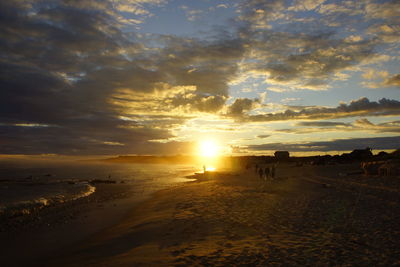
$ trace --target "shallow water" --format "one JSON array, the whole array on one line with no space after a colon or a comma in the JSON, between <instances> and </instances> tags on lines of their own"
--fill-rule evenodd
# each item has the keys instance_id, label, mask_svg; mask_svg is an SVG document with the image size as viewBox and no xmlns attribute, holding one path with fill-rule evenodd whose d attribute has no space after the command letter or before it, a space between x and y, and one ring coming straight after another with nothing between
<instances>
[{"instance_id":1,"label":"shallow water","mask_svg":"<svg viewBox=\"0 0 400 267\"><path fill-rule=\"evenodd\" d=\"M23 214L30 213L32 209L36 209L50 204L54 204L73 200L90 195L96 190L95 185L89 183L90 180L111 180L117 183L123 183L133 188L133 193L138 195L138 197L179 183L189 181L185 176L192 174L200 169L192 165L152 164L125 164L81 162L19 161L14 161L10 162L0 162L0 213L19 214Z\"/></svg>"}]
</instances>

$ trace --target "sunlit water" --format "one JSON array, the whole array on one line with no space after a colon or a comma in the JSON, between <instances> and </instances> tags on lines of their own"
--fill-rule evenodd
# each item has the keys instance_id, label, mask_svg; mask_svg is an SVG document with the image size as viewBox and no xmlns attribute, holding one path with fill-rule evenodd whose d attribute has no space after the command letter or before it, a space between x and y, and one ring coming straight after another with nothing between
<instances>
[{"instance_id":1,"label":"sunlit water","mask_svg":"<svg viewBox=\"0 0 400 267\"><path fill-rule=\"evenodd\" d=\"M95 185L87 182L94 179L103 180L112 180L119 184L123 184L132 188L134 194L140 196L147 194L184 182L191 181L185 177L192 174L200 169L193 165L151 164L141 164L77 163L73 162L67 163L31 162L16 163L4 162L0 162L0 214L5 212L22 213L28 213L33 209L52 204L74 200L92 194L96 189Z\"/></svg>"}]
</instances>

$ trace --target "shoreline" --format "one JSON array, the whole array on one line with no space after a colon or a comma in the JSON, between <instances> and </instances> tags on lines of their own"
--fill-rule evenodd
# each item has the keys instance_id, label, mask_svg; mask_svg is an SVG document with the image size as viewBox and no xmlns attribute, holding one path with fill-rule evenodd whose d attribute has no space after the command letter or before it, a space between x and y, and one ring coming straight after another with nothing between
<instances>
[{"instance_id":1,"label":"shoreline","mask_svg":"<svg viewBox=\"0 0 400 267\"><path fill-rule=\"evenodd\" d=\"M356 165L344 165L328 167L298 167L282 165L277 168L277 180L262 181L252 170L244 171L198 173L185 177L196 180L177 184L157 191L134 203L128 198L90 204L107 206L96 210L100 213L89 215L94 220L85 222L92 232L63 246L59 246L29 262L28 266L164 266L232 266L245 265L254 266L277 265L304 266L327 265L391 265L400 263L400 256L396 254L396 249L400 244L400 193L400 182L392 182L390 192L389 187L376 189L373 185L377 182L375 178L353 175ZM108 222L103 221L103 226L94 231L93 226L99 223L95 218L116 212L115 207L125 211L118 216L107 216ZM76 230L69 224L60 238L71 238L68 234ZM86 231L83 226L76 222L81 231ZM111 185L103 185L106 193ZM360 181L371 184L367 188ZM55 237L48 232L47 236Z\"/></svg>"},{"instance_id":2,"label":"shoreline","mask_svg":"<svg viewBox=\"0 0 400 267\"><path fill-rule=\"evenodd\" d=\"M139 195L137 192L133 193L134 189L132 185L122 184L114 184L96 184L96 191L91 195L67 202L46 206L35 212L26 216L18 216L9 220L6 225L2 224L2 228L0 232L0 246L2 262L8 266L33 266L40 265L41 260L49 258L53 254L78 244L93 235L120 222L131 210L145 200L151 197L151 194Z\"/></svg>"},{"instance_id":3,"label":"shoreline","mask_svg":"<svg viewBox=\"0 0 400 267\"><path fill-rule=\"evenodd\" d=\"M255 266L278 265L303 266L328 265L392 265L400 262L400 256L395 253L400 241L400 218L394 215L400 211L399 204L392 204L388 207L389 202L380 191L369 191L349 190L341 185L345 178L339 176L337 168L309 167L300 168L280 166L278 170L278 178L273 181L264 182L252 171L233 173L211 173L207 176L200 175L198 181L182 184L176 187L160 190L136 207L119 223L100 232L68 251L62 251L49 260L46 266L135 266ZM315 170L329 171L338 182L327 185L325 180L317 180L320 173ZM351 165L337 167L352 172ZM302 178L317 179L313 182Z\"/></svg>"},{"instance_id":4,"label":"shoreline","mask_svg":"<svg viewBox=\"0 0 400 267\"><path fill-rule=\"evenodd\" d=\"M133 209L145 200L152 197L159 189L131 183L127 180L116 180L109 177L106 179L84 179L62 180L63 183L85 182L97 189L90 195L64 202L55 201L37 208L31 208L29 212L9 213L2 214L0 226L0 256L2 263L8 266L34 266L41 265L41 261L48 259L53 254L68 249L103 230L117 224ZM182 176L181 181L165 184L159 187L171 187L178 186L182 183L189 182L190 178ZM14 183L30 183L25 179L17 179ZM8 179L2 179L6 182L11 183L15 181Z\"/></svg>"},{"instance_id":5,"label":"shoreline","mask_svg":"<svg viewBox=\"0 0 400 267\"><path fill-rule=\"evenodd\" d=\"M152 187L145 190L140 187L123 180L97 179L85 180L96 188L95 192L85 197L65 202L59 202L44 206L39 209L33 209L30 213L11 217L4 217L0 225L0 257L6 266L39 266L52 255L68 249L106 229L119 223L132 210L159 190L153 191ZM189 177L181 177L188 180L164 185L168 187L174 187L191 181Z\"/></svg>"}]
</instances>

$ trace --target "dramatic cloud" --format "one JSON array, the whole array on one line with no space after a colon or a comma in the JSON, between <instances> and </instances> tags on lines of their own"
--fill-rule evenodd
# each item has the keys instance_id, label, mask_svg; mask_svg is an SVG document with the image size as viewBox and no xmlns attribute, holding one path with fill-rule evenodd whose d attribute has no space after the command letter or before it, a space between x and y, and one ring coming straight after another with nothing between
<instances>
[{"instance_id":1,"label":"dramatic cloud","mask_svg":"<svg viewBox=\"0 0 400 267\"><path fill-rule=\"evenodd\" d=\"M347 126L350 124L346 123L338 122L320 121L317 121L313 122L301 122L296 125L303 126L311 126L324 127L328 126L330 127Z\"/></svg>"},{"instance_id":2,"label":"dramatic cloud","mask_svg":"<svg viewBox=\"0 0 400 267\"><path fill-rule=\"evenodd\" d=\"M400 87L400 74L398 74L390 76L390 74L386 71L379 71L372 69L367 69L362 76L368 81L363 81L363 85L370 88L376 88L395 87Z\"/></svg>"},{"instance_id":3,"label":"dramatic cloud","mask_svg":"<svg viewBox=\"0 0 400 267\"><path fill-rule=\"evenodd\" d=\"M317 128L369 129L375 132L397 132L396 120L389 125L368 123L360 119L351 124L312 121L346 117L400 115L400 102L390 94L376 102L370 95L358 92L351 94L369 96L335 107L309 106L287 107L285 112L276 111L293 100L302 103L303 95L289 95L301 89L314 90L328 90L334 87L336 82L349 82L358 77L365 87L379 87L383 90L392 90L400 85L398 71L393 68L398 62L399 1L342 1L308 0L304 1L262 0L245 0L229 4L204 1L201 6L189 2L181 6L190 25L181 25L183 32L192 28L193 34L180 34L176 27L169 29L177 21L171 14L183 3L171 0L59 0L8 0L0 2L0 146L2 153L110 154L161 153L186 153L194 140L177 136L190 120L204 116L215 116L216 125L222 119L230 122L225 128L235 130L240 123L298 120L310 120L283 131L292 132L302 126L308 133ZM191 22L217 12L222 15L230 14L221 25L212 25L216 21L212 17L206 27ZM152 19L159 22L169 12L171 21L160 26L161 33L157 34L147 22ZM261 127L251 135L266 138L270 132ZM245 140L237 129L237 140ZM271 91L272 98L265 98L267 90ZM314 105L306 99L304 105ZM171 140L186 140L177 143Z\"/></svg>"},{"instance_id":4,"label":"dramatic cloud","mask_svg":"<svg viewBox=\"0 0 400 267\"><path fill-rule=\"evenodd\" d=\"M250 145L246 147L250 151L269 151L286 150L290 152L299 152L320 151L322 152L327 151L350 151L356 149L363 149L369 147L375 150L382 150L387 149L400 148L400 136L394 137L388 137L366 138L337 139L330 141L315 142L293 143L275 143L256 145Z\"/></svg>"},{"instance_id":5,"label":"dramatic cloud","mask_svg":"<svg viewBox=\"0 0 400 267\"><path fill-rule=\"evenodd\" d=\"M400 74L398 74L393 76L388 78L388 79L384 81L384 84L388 86L393 86L400 87Z\"/></svg>"},{"instance_id":6,"label":"dramatic cloud","mask_svg":"<svg viewBox=\"0 0 400 267\"><path fill-rule=\"evenodd\" d=\"M353 124L354 131L355 130L364 130L372 132L384 133L391 132L396 133L400 133L400 121L392 121L376 124L375 124L371 122L367 119L357 119Z\"/></svg>"},{"instance_id":7,"label":"dramatic cloud","mask_svg":"<svg viewBox=\"0 0 400 267\"><path fill-rule=\"evenodd\" d=\"M381 2L367 1L365 9L366 9L367 18L368 17L378 19L392 19L399 20L399 12L400 4L399 2L395 0L390 0L392 1Z\"/></svg>"},{"instance_id":8,"label":"dramatic cloud","mask_svg":"<svg viewBox=\"0 0 400 267\"><path fill-rule=\"evenodd\" d=\"M166 146L161 144L155 145L152 140L167 140L174 137L169 130L185 122L185 117L171 121L176 114L171 114L169 120L160 120L158 116L168 113L171 108L185 107L186 111L216 112L223 107L228 96L228 82L236 70L236 62L242 53L241 41L235 39L227 40L203 41L187 38L161 37L162 48L146 48L144 43L132 42L139 37L124 32L120 12L142 15L150 15L144 8L146 4L161 4L165 1L136 1L60 1L56 2L36 1L8 1L0 3L1 47L0 74L1 79L0 106L2 153L36 153L85 154L132 153L145 152L147 148ZM136 98L147 98L147 109L143 110L144 101L134 108ZM176 86L192 87L187 94L177 91ZM49 127L36 127L28 125L52 125Z\"/></svg>"},{"instance_id":9,"label":"dramatic cloud","mask_svg":"<svg viewBox=\"0 0 400 267\"><path fill-rule=\"evenodd\" d=\"M238 100L237 98L233 104L229 106L228 111L228 116L236 117L239 116L243 116L244 112L249 111L256 107L260 102L260 100L259 99L255 99L239 98Z\"/></svg>"},{"instance_id":10,"label":"dramatic cloud","mask_svg":"<svg viewBox=\"0 0 400 267\"><path fill-rule=\"evenodd\" d=\"M299 111L294 111L289 109L283 112L254 115L244 114L243 116L234 118L241 121L253 122L274 121L297 120L310 120L329 119L360 116L377 116L400 115L400 101L387 99L383 98L377 102L368 100L367 98L360 98L360 99L351 101L350 104L343 103L335 108L321 107L313 107L305 108Z\"/></svg>"},{"instance_id":11,"label":"dramatic cloud","mask_svg":"<svg viewBox=\"0 0 400 267\"><path fill-rule=\"evenodd\" d=\"M299 1L295 1L295 5L290 9L297 11L302 11L313 10L315 9L325 2L325 0L306 0L302 1L298 0Z\"/></svg>"},{"instance_id":12,"label":"dramatic cloud","mask_svg":"<svg viewBox=\"0 0 400 267\"><path fill-rule=\"evenodd\" d=\"M244 2L240 7L242 27L239 34L247 39L248 55L252 59L242 66L248 71L264 76L267 83L271 84L274 89L277 85L295 89L324 90L329 89L331 81L348 78L343 72L357 70L356 65L367 64L376 58L384 56L378 52L386 44L399 42L398 33L400 22L395 15L399 15L397 1L388 1L384 3L372 1L339 1L335 3L328 3L322 0L296 1L290 6L286 6L288 2L279 0L269 1L252 0ZM302 17L299 13L306 11L317 12L323 16L317 18L316 16ZM364 25L358 21L363 17L369 21ZM353 29L350 25L355 25Z\"/></svg>"},{"instance_id":13,"label":"dramatic cloud","mask_svg":"<svg viewBox=\"0 0 400 267\"><path fill-rule=\"evenodd\" d=\"M335 132L352 131L350 132L360 131L376 133L400 133L400 121L392 121L376 124L374 124L367 119L363 119L358 119L352 123L334 122L326 121L304 122L297 123L296 126L308 126L306 127L296 127L285 129L279 129L274 131L278 132L298 134L307 134L319 132Z\"/></svg>"},{"instance_id":14,"label":"dramatic cloud","mask_svg":"<svg viewBox=\"0 0 400 267\"><path fill-rule=\"evenodd\" d=\"M261 138L261 139L270 137L270 135L257 135L257 138Z\"/></svg>"},{"instance_id":15,"label":"dramatic cloud","mask_svg":"<svg viewBox=\"0 0 400 267\"><path fill-rule=\"evenodd\" d=\"M248 70L260 74L265 75L267 82L273 85L286 85L296 89L327 90L329 82L335 75L373 56L373 52L375 41L373 40L358 41L349 43L347 40L336 39L332 34L309 35L305 34L301 35L288 33L265 32L265 34L253 41L251 45L254 54L257 59L256 63L249 63Z\"/></svg>"}]
</instances>

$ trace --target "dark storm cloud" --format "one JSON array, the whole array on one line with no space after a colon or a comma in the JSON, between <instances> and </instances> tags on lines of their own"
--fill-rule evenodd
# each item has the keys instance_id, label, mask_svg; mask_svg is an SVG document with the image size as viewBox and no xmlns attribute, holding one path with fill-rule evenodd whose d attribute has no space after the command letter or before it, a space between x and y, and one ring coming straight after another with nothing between
<instances>
[{"instance_id":1,"label":"dark storm cloud","mask_svg":"<svg viewBox=\"0 0 400 267\"><path fill-rule=\"evenodd\" d=\"M365 98L334 108L312 107L296 111L289 109L283 113L247 115L260 104L259 100L240 98L227 108L226 102L229 98L229 84L238 76L238 70L245 74L253 73L265 75L268 82L274 84L287 84L294 88L325 89L333 76L374 56L376 46L394 39L394 35L384 26L386 18L395 19L389 6L379 14L370 9L368 16L381 19L379 30L371 32L377 35L365 40L338 37L333 29L312 24L309 31L307 27L294 27L297 22L293 10L312 10L324 1L301 1L302 8L286 9L286 1L266 1L256 0L242 1L239 5L240 17L232 23L233 31L218 32L212 37L203 39L165 35L154 35L147 37L127 31L124 24L130 20L122 15L129 12L133 21L152 14L144 8L144 4L162 4L164 0L126 0L122 1L90 0L24 0L0 1L0 153L48 153L71 154L157 153L157 150L183 153L189 148L189 143L167 142L152 142L172 138L171 129L176 128L197 112L219 113L226 108L228 116L242 122L302 119L324 119L364 115L376 116L385 115L399 115L399 101L382 99L378 102L371 102ZM270 23L288 19L294 22L273 30ZM394 76L386 81L387 85L398 86L398 77ZM172 119L165 119L156 116L166 116ZM384 32L386 39L380 39Z\"/></svg>"},{"instance_id":2,"label":"dark storm cloud","mask_svg":"<svg viewBox=\"0 0 400 267\"><path fill-rule=\"evenodd\" d=\"M97 124L90 121L83 121L89 123L86 127L82 126L84 124L74 123L70 125L43 127L27 126L0 126L0 137L2 141L1 145L3 154L13 154L17 153L30 154L65 154L69 155L98 154L109 154L122 153L129 154L138 151L145 152L147 148L155 146L147 140L152 139L163 139L171 136L167 131L145 127L141 128L135 128L117 129L113 123L107 122L102 117ZM112 135L104 129L105 125L115 127ZM121 123L118 123L119 128Z\"/></svg>"},{"instance_id":3,"label":"dark storm cloud","mask_svg":"<svg viewBox=\"0 0 400 267\"><path fill-rule=\"evenodd\" d=\"M363 149L367 147L374 149L396 149L400 148L400 136L394 137L388 137L366 138L337 139L336 140L319 142L291 143L273 143L257 145L250 145L246 147L250 151L267 151L286 150L290 152L324 151L347 151L357 149Z\"/></svg>"},{"instance_id":4,"label":"dark storm cloud","mask_svg":"<svg viewBox=\"0 0 400 267\"><path fill-rule=\"evenodd\" d=\"M162 59L157 61L157 65L160 71L167 74L169 78L164 81L171 85L195 86L195 92L183 93L179 93L168 98L168 102L172 107L189 106L193 111L216 112L222 108L228 96L228 82L233 78L237 71L237 62L242 56L244 52L242 41L228 36L226 39L211 41L202 41L193 39L171 38L165 38L163 41L167 43L167 48L162 51Z\"/></svg>"},{"instance_id":5,"label":"dark storm cloud","mask_svg":"<svg viewBox=\"0 0 400 267\"><path fill-rule=\"evenodd\" d=\"M83 2L76 7L76 2L65 1L49 2L42 1L34 2L8 1L1 3L0 12L1 35L4 40L0 43L2 54L0 65L1 88L0 95L0 120L7 124L0 127L2 144L1 149L2 153L24 153L28 154L41 153L77 154L82 153L108 153L114 143L123 148L126 144L137 145L151 138L167 138L171 136L167 131L155 131L151 129L141 129L127 130L136 124L121 121L106 101L113 88L89 80L93 73L105 67L98 62L105 61L110 62L109 58L124 41L114 21L99 2L100 9L89 9ZM52 127L15 126L15 124L48 124ZM113 55L113 61L122 62L123 58Z\"/></svg>"},{"instance_id":6,"label":"dark storm cloud","mask_svg":"<svg viewBox=\"0 0 400 267\"><path fill-rule=\"evenodd\" d=\"M377 116L396 115L400 115L400 101L382 98L377 103L364 97L357 100L353 100L348 104L343 103L334 108L322 107L315 107L305 108L298 111L294 111L289 109L283 112L253 115L245 114L239 117L232 117L240 121L255 122L277 121L294 120L310 120L329 119L349 117L360 116Z\"/></svg>"},{"instance_id":7,"label":"dark storm cloud","mask_svg":"<svg viewBox=\"0 0 400 267\"><path fill-rule=\"evenodd\" d=\"M0 6L0 88L1 153L48 153L71 154L145 153L170 146L179 147L177 142L169 144L155 143L150 140L166 140L173 137L169 129L183 123L187 116L174 121L161 120L148 114L145 121L140 113L125 114L124 108L113 103L113 96L122 89L133 94L148 94L150 99L156 91L169 90L175 86L192 86L196 88L188 95L171 93L165 100L154 99L155 109L161 101L166 103L161 111L167 111L171 108L185 106L191 111L216 112L223 107L228 95L228 82L237 70L235 62L243 52L241 41L237 38L203 41L187 38L162 37L159 42L163 44L158 48L147 49L144 44L133 41L139 39L133 34L124 33L121 29L121 23L112 1L1 1ZM138 115L136 120L125 120L120 117ZM183 143L179 153L184 153L188 145ZM141 1L145 3L160 3L163 1ZM127 6L118 5L118 9L128 8L131 3ZM50 127L37 127L32 125L50 125Z\"/></svg>"}]
</instances>

